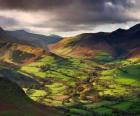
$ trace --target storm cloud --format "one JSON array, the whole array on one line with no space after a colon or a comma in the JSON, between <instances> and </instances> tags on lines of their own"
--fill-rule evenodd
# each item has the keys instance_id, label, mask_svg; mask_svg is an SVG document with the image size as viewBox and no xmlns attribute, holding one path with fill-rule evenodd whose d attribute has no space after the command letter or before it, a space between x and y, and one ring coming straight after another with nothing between
<instances>
[{"instance_id":1,"label":"storm cloud","mask_svg":"<svg viewBox=\"0 0 140 116\"><path fill-rule=\"evenodd\" d=\"M134 3L135 5L136 0L60 0L62 1L58 0L27 0L29 1L25 0L0 0L0 8L9 9L17 9L32 10L49 9L55 9L61 7L78 4L83 5L88 8L93 8L91 9L97 10L101 9L102 10L105 3L110 2L114 4L115 5L121 5L125 7L131 7Z\"/></svg>"},{"instance_id":2,"label":"storm cloud","mask_svg":"<svg viewBox=\"0 0 140 116\"><path fill-rule=\"evenodd\" d=\"M130 22L136 22L140 21L140 1L138 0L27 0L0 0L0 21L4 16L5 12L9 12L9 17L7 13L7 17L13 21L11 22L19 22L16 26L22 27L26 27L32 29L41 30L45 30L53 32L68 32L84 30L94 30L95 27L106 24L118 24ZM21 16L23 18L21 18L17 16ZM20 15L24 15L23 17Z\"/></svg>"}]
</instances>

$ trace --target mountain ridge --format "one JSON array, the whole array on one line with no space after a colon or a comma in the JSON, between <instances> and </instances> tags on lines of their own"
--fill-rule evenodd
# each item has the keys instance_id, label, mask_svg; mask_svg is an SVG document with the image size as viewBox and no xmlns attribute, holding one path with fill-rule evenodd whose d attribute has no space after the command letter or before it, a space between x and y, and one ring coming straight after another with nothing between
<instances>
[{"instance_id":1,"label":"mountain ridge","mask_svg":"<svg viewBox=\"0 0 140 116\"><path fill-rule=\"evenodd\" d=\"M23 43L32 45L36 47L40 47L44 49L48 50L47 46L48 44L52 44L57 42L61 40L62 37L54 35L47 36L39 34L35 34L30 32L28 32L24 30L16 30L14 31L6 31L11 37L15 38L15 41L20 41L18 42L22 41Z\"/></svg>"},{"instance_id":2,"label":"mountain ridge","mask_svg":"<svg viewBox=\"0 0 140 116\"><path fill-rule=\"evenodd\" d=\"M90 51L89 56L91 55L92 57L95 56L96 52L101 51L109 52L110 53L115 57L120 57L120 56L129 54L129 51L136 48L140 46L140 24L138 24L132 27L127 30L123 29L118 29L112 32L108 33L103 32L93 33L86 33L80 34L76 36L67 38L65 38L59 42L51 46L50 47L51 51L52 49L55 53L55 51L64 55L70 54L73 55L80 55L84 56ZM86 49L83 53L82 51L84 47ZM65 49L65 53L67 54L63 54L63 49ZM80 54L76 53L80 51L81 52ZM66 49L68 49L69 52L68 53ZM59 52L60 51L62 52Z\"/></svg>"},{"instance_id":3,"label":"mountain ridge","mask_svg":"<svg viewBox=\"0 0 140 116\"><path fill-rule=\"evenodd\" d=\"M49 51L45 51L46 49L45 50L40 47L36 47L27 43L20 41L16 41L16 38L15 38L11 36L5 31L2 29L0 32L1 33L0 36L0 60L9 62L20 63L22 64L23 63L31 62L32 61L39 57L45 53Z\"/></svg>"}]
</instances>

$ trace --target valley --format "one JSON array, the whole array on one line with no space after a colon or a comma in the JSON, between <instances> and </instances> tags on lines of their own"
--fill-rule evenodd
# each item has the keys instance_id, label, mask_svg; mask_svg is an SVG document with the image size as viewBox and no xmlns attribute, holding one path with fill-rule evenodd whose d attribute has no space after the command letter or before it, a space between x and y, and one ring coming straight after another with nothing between
<instances>
[{"instance_id":1,"label":"valley","mask_svg":"<svg viewBox=\"0 0 140 116\"><path fill-rule=\"evenodd\" d=\"M47 50L43 47L31 45L30 43L10 41L12 37L3 31L0 35L0 78L3 76L5 85L0 84L0 90L2 90L8 86L12 87L14 85L9 85L5 83L12 83L21 90L12 89L16 92L16 96L10 97L12 101L8 101L8 107L11 102L13 107L13 104L20 108L25 110L19 112L20 109L11 109L11 104L10 106L10 110L1 110L3 103L1 103L2 99L11 91L4 90L8 93L3 93L2 98L0 93L0 113L2 116L6 116L10 114L16 115L17 112L22 116L27 116L26 112L30 112L29 116L60 116L97 116L139 116L140 114L140 56L139 48L140 44L139 34L140 30L139 25L137 25L127 30L117 30L111 33L90 33L83 34L73 37L68 38L64 38L50 45L46 44ZM23 99L27 97L28 101L19 99L23 97ZM1 78L0 83L3 83L3 79ZM9 98L8 96L4 102L5 103ZM39 108L43 106L43 111ZM12 103L16 101L19 103ZM26 114L21 114L24 112ZM122 41L122 37L124 38ZM17 95L21 93L21 95ZM22 106L24 103L24 107ZM42 114L38 113L42 112Z\"/></svg>"},{"instance_id":2,"label":"valley","mask_svg":"<svg viewBox=\"0 0 140 116\"><path fill-rule=\"evenodd\" d=\"M96 114L101 115L132 115L139 114L139 100L140 81L139 78L140 73L139 72L140 65L139 60L133 62L132 60L121 60L123 59L116 60L106 61L105 57L100 58L98 57L94 60L91 59L75 58L68 57L63 59L58 59L53 56L45 56L37 61L21 68L20 71L26 73L30 76L35 77L40 77L39 81L43 86L43 88L39 90L34 89L28 90L30 89L24 88L24 89L29 96L36 101L49 105L58 107L62 107L66 110L66 114L69 115L91 116ZM131 108L137 109L137 111L133 111Z\"/></svg>"}]
</instances>

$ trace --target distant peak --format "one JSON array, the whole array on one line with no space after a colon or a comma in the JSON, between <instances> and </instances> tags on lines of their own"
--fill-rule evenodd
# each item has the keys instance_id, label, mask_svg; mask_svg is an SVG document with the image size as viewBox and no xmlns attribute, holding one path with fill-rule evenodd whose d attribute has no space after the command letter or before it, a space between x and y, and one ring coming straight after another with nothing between
<instances>
[{"instance_id":1,"label":"distant peak","mask_svg":"<svg viewBox=\"0 0 140 116\"><path fill-rule=\"evenodd\" d=\"M0 27L0 31L3 31L3 29L4 28Z\"/></svg>"},{"instance_id":2,"label":"distant peak","mask_svg":"<svg viewBox=\"0 0 140 116\"><path fill-rule=\"evenodd\" d=\"M126 33L126 30L121 28L120 28L116 30L111 33L111 35L119 35L124 34L125 31Z\"/></svg>"},{"instance_id":3,"label":"distant peak","mask_svg":"<svg viewBox=\"0 0 140 116\"><path fill-rule=\"evenodd\" d=\"M137 24L129 29L130 30L137 30L135 31L140 30L140 23L138 24Z\"/></svg>"},{"instance_id":4,"label":"distant peak","mask_svg":"<svg viewBox=\"0 0 140 116\"><path fill-rule=\"evenodd\" d=\"M127 31L125 29L119 28L113 32L120 32Z\"/></svg>"},{"instance_id":5,"label":"distant peak","mask_svg":"<svg viewBox=\"0 0 140 116\"><path fill-rule=\"evenodd\" d=\"M0 34L1 34L5 33L4 29L0 27Z\"/></svg>"}]
</instances>

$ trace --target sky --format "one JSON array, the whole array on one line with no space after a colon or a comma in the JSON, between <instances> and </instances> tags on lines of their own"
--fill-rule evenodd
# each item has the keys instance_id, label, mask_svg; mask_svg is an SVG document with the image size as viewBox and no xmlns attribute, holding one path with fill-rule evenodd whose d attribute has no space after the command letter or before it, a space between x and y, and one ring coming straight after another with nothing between
<instances>
[{"instance_id":1,"label":"sky","mask_svg":"<svg viewBox=\"0 0 140 116\"><path fill-rule=\"evenodd\" d=\"M118 28L122 28L127 29L132 26L140 22L140 0L0 0L0 26L5 29L8 30L14 30L23 29L30 32L39 33L47 35L51 34L55 34L63 36L71 36L76 35L82 33L86 33L97 32L101 31L108 32L112 31Z\"/></svg>"}]
</instances>

